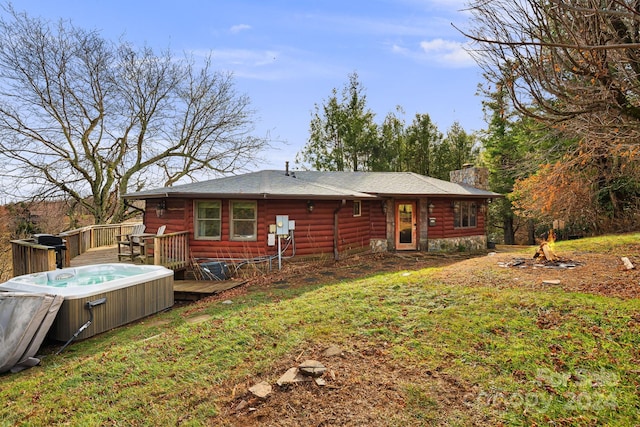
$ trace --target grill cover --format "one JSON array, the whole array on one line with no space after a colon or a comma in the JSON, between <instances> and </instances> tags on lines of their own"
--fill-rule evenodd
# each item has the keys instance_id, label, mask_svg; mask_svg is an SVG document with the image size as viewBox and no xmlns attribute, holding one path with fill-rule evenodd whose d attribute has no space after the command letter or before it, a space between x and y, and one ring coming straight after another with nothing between
<instances>
[{"instance_id":1,"label":"grill cover","mask_svg":"<svg viewBox=\"0 0 640 427\"><path fill-rule=\"evenodd\" d=\"M38 234L33 236L37 239L37 243L41 245L50 246L64 246L64 242L62 238L60 237L48 234Z\"/></svg>"},{"instance_id":2,"label":"grill cover","mask_svg":"<svg viewBox=\"0 0 640 427\"><path fill-rule=\"evenodd\" d=\"M57 268L64 268L64 258L62 252L66 250L65 241L60 237L49 234L33 234L38 244L48 246L54 249L56 254L56 264Z\"/></svg>"}]
</instances>

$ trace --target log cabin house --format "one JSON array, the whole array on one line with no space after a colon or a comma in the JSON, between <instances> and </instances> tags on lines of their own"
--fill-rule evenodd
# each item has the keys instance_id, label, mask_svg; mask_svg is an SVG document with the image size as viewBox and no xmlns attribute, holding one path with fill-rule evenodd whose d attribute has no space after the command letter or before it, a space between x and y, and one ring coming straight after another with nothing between
<instances>
[{"instance_id":1,"label":"log cabin house","mask_svg":"<svg viewBox=\"0 0 640 427\"><path fill-rule=\"evenodd\" d=\"M486 249L486 220L487 205L494 198L501 196L486 189L488 174L486 169L469 167L452 173L452 182L406 172L339 172L267 170L188 184L137 192L124 195L127 200L144 200L146 204L144 219L147 233L166 225L165 233L188 231L191 256L197 259L258 259L280 253L283 257L333 256L336 260L343 254L366 250L383 251L446 251Z\"/></svg>"}]
</instances>

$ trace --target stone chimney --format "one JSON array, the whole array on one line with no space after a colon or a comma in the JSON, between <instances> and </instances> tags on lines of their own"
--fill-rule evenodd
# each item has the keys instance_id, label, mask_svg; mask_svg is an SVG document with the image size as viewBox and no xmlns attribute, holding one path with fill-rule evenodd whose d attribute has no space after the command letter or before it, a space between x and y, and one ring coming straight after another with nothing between
<instances>
[{"instance_id":1,"label":"stone chimney","mask_svg":"<svg viewBox=\"0 0 640 427\"><path fill-rule=\"evenodd\" d=\"M465 164L462 169L453 171L450 172L450 182L469 186L484 190L489 190L489 176L488 169L476 167L471 164Z\"/></svg>"}]
</instances>

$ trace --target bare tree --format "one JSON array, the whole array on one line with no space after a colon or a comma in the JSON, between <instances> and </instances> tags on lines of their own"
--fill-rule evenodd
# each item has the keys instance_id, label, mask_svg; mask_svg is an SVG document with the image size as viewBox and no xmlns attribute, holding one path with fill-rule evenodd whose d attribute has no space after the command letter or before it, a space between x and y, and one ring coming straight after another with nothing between
<instances>
[{"instance_id":1,"label":"bare tree","mask_svg":"<svg viewBox=\"0 0 640 427\"><path fill-rule=\"evenodd\" d=\"M505 84L516 108L521 112L542 120L562 130L570 130L587 140L615 139L618 144L636 144L640 129L640 1L623 0L576 0L569 2L561 0L479 0L471 3L469 9L473 16L471 29L465 34L478 44L474 54L491 82Z\"/></svg>"},{"instance_id":2,"label":"bare tree","mask_svg":"<svg viewBox=\"0 0 640 427\"><path fill-rule=\"evenodd\" d=\"M167 51L158 56L148 47L137 49L126 43L115 44L104 39L96 32L81 29L64 20L54 25L40 19L34 19L8 6L4 8L7 17L0 20L0 157L4 166L0 173L6 190L13 196L35 195L73 199L90 212L96 223L121 221L127 216L127 208L119 195L151 186L170 185L183 178L192 179L214 173L232 173L258 160L257 153L268 145L266 139L252 136L254 112L247 97L236 93L231 75L214 71L209 59L198 67L192 58L176 59Z\"/></svg>"}]
</instances>

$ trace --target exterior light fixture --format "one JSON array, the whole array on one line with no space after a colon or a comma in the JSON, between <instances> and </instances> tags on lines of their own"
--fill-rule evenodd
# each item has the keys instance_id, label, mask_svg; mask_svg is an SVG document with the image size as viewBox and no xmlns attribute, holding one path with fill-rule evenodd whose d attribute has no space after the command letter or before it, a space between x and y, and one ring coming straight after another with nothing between
<instances>
[{"instance_id":1,"label":"exterior light fixture","mask_svg":"<svg viewBox=\"0 0 640 427\"><path fill-rule=\"evenodd\" d=\"M315 206L314 202L312 200L308 200L307 203L307 211L310 213L314 210Z\"/></svg>"},{"instance_id":2,"label":"exterior light fixture","mask_svg":"<svg viewBox=\"0 0 640 427\"><path fill-rule=\"evenodd\" d=\"M435 207L433 203L430 202L428 205L428 211L430 215L433 214L434 210Z\"/></svg>"}]
</instances>

